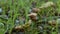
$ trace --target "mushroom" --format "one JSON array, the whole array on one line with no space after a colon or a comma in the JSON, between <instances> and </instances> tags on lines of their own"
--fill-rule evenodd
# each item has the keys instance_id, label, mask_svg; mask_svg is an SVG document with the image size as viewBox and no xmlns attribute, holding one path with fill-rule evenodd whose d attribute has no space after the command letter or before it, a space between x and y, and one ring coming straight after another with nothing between
<instances>
[{"instance_id":1,"label":"mushroom","mask_svg":"<svg viewBox=\"0 0 60 34\"><path fill-rule=\"evenodd\" d=\"M31 20L36 21L37 19L36 20L37 14L36 13L32 13L28 15L31 19Z\"/></svg>"},{"instance_id":2,"label":"mushroom","mask_svg":"<svg viewBox=\"0 0 60 34\"><path fill-rule=\"evenodd\" d=\"M37 13L41 10L38 8L32 8L32 12Z\"/></svg>"},{"instance_id":3,"label":"mushroom","mask_svg":"<svg viewBox=\"0 0 60 34\"><path fill-rule=\"evenodd\" d=\"M54 8L55 4L52 2L46 2L45 4L41 5L42 6L38 8L45 8L53 6Z\"/></svg>"},{"instance_id":4,"label":"mushroom","mask_svg":"<svg viewBox=\"0 0 60 34\"><path fill-rule=\"evenodd\" d=\"M32 21L30 19L28 22L22 25L24 27L22 28L27 28L31 25Z\"/></svg>"},{"instance_id":5,"label":"mushroom","mask_svg":"<svg viewBox=\"0 0 60 34\"><path fill-rule=\"evenodd\" d=\"M54 20L50 21L48 21L48 25L49 24L52 26L56 26L56 21Z\"/></svg>"},{"instance_id":6,"label":"mushroom","mask_svg":"<svg viewBox=\"0 0 60 34\"><path fill-rule=\"evenodd\" d=\"M23 28L20 24L19 26L16 26L15 29L18 30L22 29Z\"/></svg>"}]
</instances>

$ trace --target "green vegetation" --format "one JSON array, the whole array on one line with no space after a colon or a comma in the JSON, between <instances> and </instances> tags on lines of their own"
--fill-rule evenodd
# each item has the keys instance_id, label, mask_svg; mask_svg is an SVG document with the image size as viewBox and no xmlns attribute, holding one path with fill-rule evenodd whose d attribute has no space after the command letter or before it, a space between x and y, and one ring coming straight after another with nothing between
<instances>
[{"instance_id":1,"label":"green vegetation","mask_svg":"<svg viewBox=\"0 0 60 34\"><path fill-rule=\"evenodd\" d=\"M60 23L59 23L60 22L60 0L0 0L0 34L6 34L7 32L8 34L58 34L58 33L60 34L59 30L60 31L59 28L60 28ZM15 30L13 31L13 30ZM15 32L14 32L15 31Z\"/></svg>"}]
</instances>

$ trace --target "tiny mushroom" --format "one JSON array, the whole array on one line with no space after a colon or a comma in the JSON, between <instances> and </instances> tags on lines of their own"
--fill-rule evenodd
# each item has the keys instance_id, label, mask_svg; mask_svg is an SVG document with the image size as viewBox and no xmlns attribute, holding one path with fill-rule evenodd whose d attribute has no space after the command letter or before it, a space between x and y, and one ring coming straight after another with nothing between
<instances>
[{"instance_id":1,"label":"tiny mushroom","mask_svg":"<svg viewBox=\"0 0 60 34\"><path fill-rule=\"evenodd\" d=\"M27 28L31 25L32 21L30 19L28 22L22 25L24 28Z\"/></svg>"},{"instance_id":2,"label":"tiny mushroom","mask_svg":"<svg viewBox=\"0 0 60 34\"><path fill-rule=\"evenodd\" d=\"M42 5L40 5L42 6L38 8L43 8L52 7L56 5L52 2L47 2Z\"/></svg>"},{"instance_id":3,"label":"tiny mushroom","mask_svg":"<svg viewBox=\"0 0 60 34\"><path fill-rule=\"evenodd\" d=\"M48 21L48 25L49 24L52 26L56 26L56 21L54 20L50 21Z\"/></svg>"},{"instance_id":4,"label":"tiny mushroom","mask_svg":"<svg viewBox=\"0 0 60 34\"><path fill-rule=\"evenodd\" d=\"M38 20L36 19L37 15L36 13L32 13L28 15L33 21Z\"/></svg>"},{"instance_id":5,"label":"tiny mushroom","mask_svg":"<svg viewBox=\"0 0 60 34\"><path fill-rule=\"evenodd\" d=\"M20 24L20 26L16 26L15 29L18 30L22 29L23 28Z\"/></svg>"},{"instance_id":6,"label":"tiny mushroom","mask_svg":"<svg viewBox=\"0 0 60 34\"><path fill-rule=\"evenodd\" d=\"M37 13L41 10L38 8L32 8L32 12Z\"/></svg>"}]
</instances>

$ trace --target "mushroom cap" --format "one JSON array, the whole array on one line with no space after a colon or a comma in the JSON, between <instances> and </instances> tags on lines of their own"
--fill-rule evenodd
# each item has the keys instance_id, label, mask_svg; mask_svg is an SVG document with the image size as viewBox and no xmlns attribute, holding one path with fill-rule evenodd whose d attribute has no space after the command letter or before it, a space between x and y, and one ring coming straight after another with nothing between
<instances>
[{"instance_id":1,"label":"mushroom cap","mask_svg":"<svg viewBox=\"0 0 60 34\"><path fill-rule=\"evenodd\" d=\"M29 13L29 18L30 16L31 20L36 21L37 20L36 16L37 18L37 14L35 13L31 13L30 15Z\"/></svg>"},{"instance_id":2,"label":"mushroom cap","mask_svg":"<svg viewBox=\"0 0 60 34\"><path fill-rule=\"evenodd\" d=\"M36 13L41 10L38 8L32 8L32 12Z\"/></svg>"},{"instance_id":3,"label":"mushroom cap","mask_svg":"<svg viewBox=\"0 0 60 34\"><path fill-rule=\"evenodd\" d=\"M36 13L32 13L27 16L37 16L37 14Z\"/></svg>"}]
</instances>

